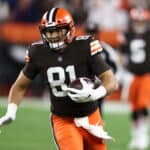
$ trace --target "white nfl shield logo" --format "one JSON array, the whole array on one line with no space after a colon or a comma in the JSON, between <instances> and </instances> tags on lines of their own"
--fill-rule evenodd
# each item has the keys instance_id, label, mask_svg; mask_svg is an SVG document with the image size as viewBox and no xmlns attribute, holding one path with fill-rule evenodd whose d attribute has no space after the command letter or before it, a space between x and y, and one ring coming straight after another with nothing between
<instances>
[{"instance_id":1,"label":"white nfl shield logo","mask_svg":"<svg viewBox=\"0 0 150 150\"><path fill-rule=\"evenodd\" d=\"M62 62L63 60L62 56L60 56L57 58L58 62Z\"/></svg>"}]
</instances>

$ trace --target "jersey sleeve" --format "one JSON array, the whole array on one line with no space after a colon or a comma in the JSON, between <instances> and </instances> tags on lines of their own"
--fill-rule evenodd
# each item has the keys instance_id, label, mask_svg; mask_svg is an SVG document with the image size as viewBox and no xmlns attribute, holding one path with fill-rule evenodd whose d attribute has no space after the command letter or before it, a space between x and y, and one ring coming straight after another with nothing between
<instances>
[{"instance_id":1,"label":"jersey sleeve","mask_svg":"<svg viewBox=\"0 0 150 150\"><path fill-rule=\"evenodd\" d=\"M101 51L102 53L103 49L99 41L100 40L93 39L92 37L92 40L90 42L90 66L91 70L94 74L99 75L108 70L111 69L110 67L104 59L103 59Z\"/></svg>"},{"instance_id":2,"label":"jersey sleeve","mask_svg":"<svg viewBox=\"0 0 150 150\"><path fill-rule=\"evenodd\" d=\"M24 67L23 68L23 72L27 77L31 79L31 80L35 78L35 77L39 72L39 70L37 66L34 58L34 53L33 52L32 45L26 52L25 60L26 62Z\"/></svg>"},{"instance_id":3,"label":"jersey sleeve","mask_svg":"<svg viewBox=\"0 0 150 150\"><path fill-rule=\"evenodd\" d=\"M110 67L102 57L101 54L99 54L92 56L90 59L90 66L93 73L98 76L99 75L108 70L111 69Z\"/></svg>"},{"instance_id":4,"label":"jersey sleeve","mask_svg":"<svg viewBox=\"0 0 150 150\"><path fill-rule=\"evenodd\" d=\"M116 49L113 48L108 44L102 41L101 42L103 49L102 55L105 60L111 68L112 69L114 73L116 73L119 67L120 66L118 66L120 62L119 60L119 58L120 60L119 55Z\"/></svg>"}]
</instances>

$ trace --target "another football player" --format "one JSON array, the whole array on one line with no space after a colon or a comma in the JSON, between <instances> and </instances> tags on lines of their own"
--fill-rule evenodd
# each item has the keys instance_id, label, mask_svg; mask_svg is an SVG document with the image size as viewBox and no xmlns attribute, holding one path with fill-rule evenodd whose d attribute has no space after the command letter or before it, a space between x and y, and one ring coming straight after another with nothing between
<instances>
[{"instance_id":1,"label":"another football player","mask_svg":"<svg viewBox=\"0 0 150 150\"><path fill-rule=\"evenodd\" d=\"M29 49L26 56L26 63L15 82L11 88L8 99L8 108L5 116L0 118L0 125L3 125L12 122L16 117L17 110L27 88L38 73L43 74L49 85L49 89L51 97L51 110L52 114L50 119L53 127L54 136L59 149L64 150L68 149L71 150L106 150L106 145L104 141L111 138L103 128L103 122L98 110L97 99L101 98L113 92L117 87L117 83L113 73L101 56L100 52L103 50L98 40L96 40L89 36L74 37L75 28L73 19L70 13L65 8L52 8L43 15L39 28L41 32L42 42L32 44ZM96 75L101 81L101 85L95 89L91 88L86 82L82 81L83 89L79 90L76 90L72 88L68 88L69 83L77 78L82 77L94 78ZM68 95L69 92L74 92L70 95Z\"/></svg>"},{"instance_id":2,"label":"another football player","mask_svg":"<svg viewBox=\"0 0 150 150\"><path fill-rule=\"evenodd\" d=\"M133 8L135 9L131 9L130 13L131 27L129 31L126 35L126 42L123 47L124 54L125 52L127 56L127 68L134 76L134 78L131 84L129 91L129 101L130 99L132 113L131 114L131 120L132 124L131 131L131 140L130 145L129 143L130 148L137 148L142 149L147 148L149 144L148 133L148 109L150 97L150 33L148 28L148 24L150 20L150 14L149 10L138 8Z\"/></svg>"}]
</instances>

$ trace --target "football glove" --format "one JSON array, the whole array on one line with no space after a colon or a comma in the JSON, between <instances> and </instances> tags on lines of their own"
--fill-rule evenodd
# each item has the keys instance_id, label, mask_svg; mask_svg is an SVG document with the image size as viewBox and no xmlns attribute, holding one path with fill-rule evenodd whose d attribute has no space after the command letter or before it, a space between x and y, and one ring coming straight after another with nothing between
<instances>
[{"instance_id":1,"label":"football glove","mask_svg":"<svg viewBox=\"0 0 150 150\"><path fill-rule=\"evenodd\" d=\"M0 119L0 126L10 123L16 119L16 114L18 106L14 103L9 103L8 106L6 114L2 117Z\"/></svg>"},{"instance_id":2,"label":"football glove","mask_svg":"<svg viewBox=\"0 0 150 150\"><path fill-rule=\"evenodd\" d=\"M67 92L67 94L72 100L76 102L81 103L92 101L95 101L105 96L107 92L104 86L100 85L98 88L94 89L90 86L89 85L85 80L81 79L80 80L82 85L82 89L68 88L66 88Z\"/></svg>"}]
</instances>

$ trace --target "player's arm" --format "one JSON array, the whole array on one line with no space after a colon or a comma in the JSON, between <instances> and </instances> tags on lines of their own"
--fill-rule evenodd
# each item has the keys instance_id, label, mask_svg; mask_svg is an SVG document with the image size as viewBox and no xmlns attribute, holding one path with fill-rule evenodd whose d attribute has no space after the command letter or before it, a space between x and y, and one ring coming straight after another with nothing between
<instances>
[{"instance_id":1,"label":"player's arm","mask_svg":"<svg viewBox=\"0 0 150 150\"><path fill-rule=\"evenodd\" d=\"M26 91L28 87L32 81L32 80L25 76L23 72L21 71L18 77L14 83L11 87L8 98L8 103L15 103L18 107L20 103L23 98Z\"/></svg>"},{"instance_id":2,"label":"player's arm","mask_svg":"<svg viewBox=\"0 0 150 150\"><path fill-rule=\"evenodd\" d=\"M102 56L103 48L98 40L92 40L90 44L90 56L91 54L90 61L91 69L96 76L100 79L101 83L101 85L96 89L95 90L93 95L94 95L95 99L105 97L105 96L110 94L118 88L118 83L113 72L111 68L106 62L103 58Z\"/></svg>"},{"instance_id":3,"label":"player's arm","mask_svg":"<svg viewBox=\"0 0 150 150\"><path fill-rule=\"evenodd\" d=\"M101 82L97 88L88 90L90 94L90 99L93 101L100 99L108 95L110 95L110 94L118 89L118 83L116 79L112 70L110 69L107 70L99 74L98 77L99 78Z\"/></svg>"},{"instance_id":4,"label":"player's arm","mask_svg":"<svg viewBox=\"0 0 150 150\"><path fill-rule=\"evenodd\" d=\"M90 48L89 63L89 67L93 73L94 74L101 80L101 84L96 88L92 89L94 88L89 87L89 86L85 81L81 81L81 82L83 89L81 90L76 90L76 92L73 91L75 90L73 89L68 89L72 92L74 92L75 93L70 95L75 96L77 100L83 97L86 99L84 100L86 101L94 101L104 97L107 95L108 95L117 89L118 85L118 84L112 71L110 68L110 67L104 60L101 55L101 53L103 50L103 49L100 44L98 40L92 40L90 43ZM84 97L88 97L86 98Z\"/></svg>"},{"instance_id":5,"label":"player's arm","mask_svg":"<svg viewBox=\"0 0 150 150\"><path fill-rule=\"evenodd\" d=\"M101 84L95 88L91 87L88 82L87 82L81 78L80 80L81 86L82 84L82 89L68 88L66 86L66 91L68 91L68 95L72 100L76 102L81 103L92 101L95 101L104 97L110 94L118 88L118 83L115 78L113 73L112 70L108 69L108 70L102 73L98 76L101 81Z\"/></svg>"},{"instance_id":6,"label":"player's arm","mask_svg":"<svg viewBox=\"0 0 150 150\"><path fill-rule=\"evenodd\" d=\"M8 103L7 110L6 114L2 117L0 119L0 126L4 125L5 124L9 123L15 120L16 116L16 113L19 105L22 100L27 89L31 82L31 80L27 77L26 77L22 71L21 71L19 75L14 83L11 87L8 98Z\"/></svg>"},{"instance_id":7,"label":"player's arm","mask_svg":"<svg viewBox=\"0 0 150 150\"><path fill-rule=\"evenodd\" d=\"M117 90L119 85L112 70L110 69L106 71L98 76L101 81L102 85L100 86L103 86L105 88L106 92L105 96L106 95L109 95L110 94L116 90Z\"/></svg>"}]
</instances>

